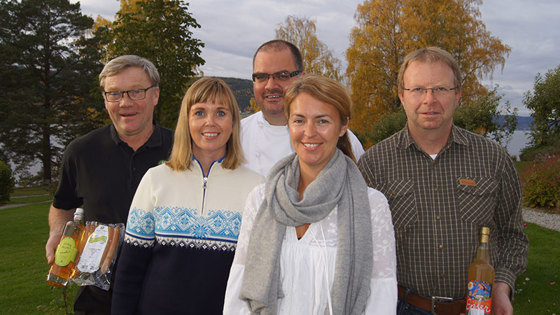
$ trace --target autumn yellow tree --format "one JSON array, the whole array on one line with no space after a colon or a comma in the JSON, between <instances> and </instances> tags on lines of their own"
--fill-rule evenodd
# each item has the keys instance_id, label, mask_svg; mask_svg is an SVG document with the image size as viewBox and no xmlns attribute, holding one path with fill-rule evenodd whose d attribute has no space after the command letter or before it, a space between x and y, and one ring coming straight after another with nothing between
<instances>
[{"instance_id":1,"label":"autumn yellow tree","mask_svg":"<svg viewBox=\"0 0 560 315\"><path fill-rule=\"evenodd\" d=\"M358 6L355 16L357 26L351 31L350 46L346 53L348 62L347 74L351 88L355 114L351 128L365 140L373 133L374 123L386 113L397 109L400 104L397 93L397 73L403 58L406 54L421 47L438 46L450 52L457 59L463 75L463 90L462 103L466 106L474 103L488 92L480 82L484 76L491 75L497 67L503 67L510 48L489 32L482 21L479 7L482 0L435 0L428 2L421 0L369 0Z\"/></svg>"},{"instance_id":2,"label":"autumn yellow tree","mask_svg":"<svg viewBox=\"0 0 560 315\"><path fill-rule=\"evenodd\" d=\"M306 18L302 18L292 15L287 17L284 23L281 23L276 30L276 38L288 41L296 45L300 50L302 54L304 70L308 73L320 74L337 80L341 80L341 63L339 59L335 57L332 51L328 49L327 45L322 42L317 38L315 21Z\"/></svg>"}]
</instances>

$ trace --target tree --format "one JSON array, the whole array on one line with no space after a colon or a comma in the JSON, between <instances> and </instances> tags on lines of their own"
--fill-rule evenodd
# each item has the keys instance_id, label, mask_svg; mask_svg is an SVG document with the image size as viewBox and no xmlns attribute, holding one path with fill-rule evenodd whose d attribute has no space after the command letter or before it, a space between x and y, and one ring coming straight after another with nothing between
<instances>
[{"instance_id":1,"label":"tree","mask_svg":"<svg viewBox=\"0 0 560 315\"><path fill-rule=\"evenodd\" d=\"M523 102L528 109L532 110L532 114L533 120L531 130L532 144L535 146L546 146L557 142L560 136L560 65L554 69L549 70L543 77L540 73L536 74L533 92L529 91L525 93Z\"/></svg>"},{"instance_id":2,"label":"tree","mask_svg":"<svg viewBox=\"0 0 560 315\"><path fill-rule=\"evenodd\" d=\"M306 18L301 18L291 15L286 18L285 22L276 29L276 37L290 42L297 46L300 50L302 54L304 70L308 73L320 74L336 80L341 80L341 63L339 59L335 57L332 51L328 49L327 45L320 41L316 35L316 27L315 22Z\"/></svg>"},{"instance_id":3,"label":"tree","mask_svg":"<svg viewBox=\"0 0 560 315\"><path fill-rule=\"evenodd\" d=\"M458 126L487 137L495 141L505 147L513 134L517 126L517 109L511 109L510 103L506 101L500 109L500 106L503 95L499 94L496 87L489 92L478 97L468 106L462 105L456 111L454 117L454 123ZM503 117L503 119L498 118Z\"/></svg>"},{"instance_id":4,"label":"tree","mask_svg":"<svg viewBox=\"0 0 560 315\"><path fill-rule=\"evenodd\" d=\"M92 19L81 14L79 4L72 4L67 0L32 0L14 1L0 0L0 64L2 90L0 94L2 101L0 112L0 143L10 161L18 166L16 170L25 173L26 167L40 159L42 167L42 182L48 184L59 160L63 146L77 135L90 130L96 122L87 119L88 115L95 112L98 108L90 94L96 87L96 77L100 70L99 55L97 54L95 38L86 38L86 32L93 24Z\"/></svg>"},{"instance_id":5,"label":"tree","mask_svg":"<svg viewBox=\"0 0 560 315\"><path fill-rule=\"evenodd\" d=\"M155 118L164 126L174 128L183 96L191 80L196 74L198 66L204 64L204 60L200 57L201 49L204 45L200 40L193 38L191 29L201 27L188 11L188 4L178 0L135 1L135 5L131 6L130 1L121 1L121 9L117 13L115 22L98 28L97 33L106 39L104 47L108 60L120 55L133 54L147 58L157 67L161 78L160 86L161 90L159 101L155 109Z\"/></svg>"},{"instance_id":6,"label":"tree","mask_svg":"<svg viewBox=\"0 0 560 315\"><path fill-rule=\"evenodd\" d=\"M479 0L440 0L430 1L429 6L424 0L377 0L367 1L358 6L355 18L358 25L351 31L351 44L347 52L348 67L346 72L352 91L352 98L355 105L355 118L351 124L352 130L363 135L373 132L371 121L376 121L385 113L397 109L400 105L397 93L397 74L404 55L416 49L428 46L438 46L450 52L457 60L464 77L462 82L463 90L462 103L466 106L473 104L478 97L488 92L479 81L484 75L491 75L495 68L504 65L506 57L511 49L488 32L480 19Z\"/></svg>"}]
</instances>

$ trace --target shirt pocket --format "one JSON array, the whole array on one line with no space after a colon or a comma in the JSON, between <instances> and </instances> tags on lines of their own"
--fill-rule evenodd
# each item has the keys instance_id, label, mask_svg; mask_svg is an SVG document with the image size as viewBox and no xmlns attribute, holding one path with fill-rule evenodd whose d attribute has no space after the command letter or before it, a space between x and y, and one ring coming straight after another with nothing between
<instances>
[{"instance_id":1,"label":"shirt pocket","mask_svg":"<svg viewBox=\"0 0 560 315\"><path fill-rule=\"evenodd\" d=\"M466 222L476 223L486 225L492 221L493 214L497 203L498 182L494 179L490 177L480 177L478 178L463 178L457 179L457 183L456 187L457 195L458 207L462 220ZM468 184L461 183L466 181Z\"/></svg>"},{"instance_id":2,"label":"shirt pocket","mask_svg":"<svg viewBox=\"0 0 560 315\"><path fill-rule=\"evenodd\" d=\"M418 217L416 207L414 188L414 181L407 179L398 180L392 181L386 184L383 191L388 200L392 216L394 227L397 230L403 231L412 226L418 221Z\"/></svg>"}]
</instances>

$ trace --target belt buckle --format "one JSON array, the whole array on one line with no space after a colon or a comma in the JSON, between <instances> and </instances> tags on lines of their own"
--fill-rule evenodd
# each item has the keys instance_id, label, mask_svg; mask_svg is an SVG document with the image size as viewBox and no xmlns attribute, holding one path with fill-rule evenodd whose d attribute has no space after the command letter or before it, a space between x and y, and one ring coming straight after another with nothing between
<instances>
[{"instance_id":1,"label":"belt buckle","mask_svg":"<svg viewBox=\"0 0 560 315\"><path fill-rule=\"evenodd\" d=\"M432 314L437 315L436 310L436 302L439 301L446 303L449 303L453 301L453 298L447 297L436 296L432 296L431 299L431 310Z\"/></svg>"}]
</instances>

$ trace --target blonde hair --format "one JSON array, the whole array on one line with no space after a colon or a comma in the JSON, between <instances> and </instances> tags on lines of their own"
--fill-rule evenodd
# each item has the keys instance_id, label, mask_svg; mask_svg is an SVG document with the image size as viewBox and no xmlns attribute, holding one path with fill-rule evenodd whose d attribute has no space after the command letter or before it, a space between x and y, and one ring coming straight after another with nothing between
<instances>
[{"instance_id":1,"label":"blonde hair","mask_svg":"<svg viewBox=\"0 0 560 315\"><path fill-rule=\"evenodd\" d=\"M231 89L222 79L205 77L200 79L193 83L184 96L181 106L175 133L172 151L169 160L166 164L174 170L180 171L185 170L190 168L193 157L192 139L190 134L189 125L189 115L191 107L195 104L200 103L211 103L225 105L230 108L232 115L232 133L226 145L226 156L221 165L227 169L236 169L244 160L240 140L240 118L239 107Z\"/></svg>"},{"instance_id":2,"label":"blonde hair","mask_svg":"<svg viewBox=\"0 0 560 315\"><path fill-rule=\"evenodd\" d=\"M296 97L301 93L305 93L323 102L334 106L337 110L340 117L341 125L347 125L351 117L352 103L351 99L344 86L335 80L319 75L308 74L297 80L286 90L284 98L285 108L284 108L286 117L289 117L291 105ZM338 139L337 146L342 152L351 158L356 162L348 136L348 131Z\"/></svg>"}]
</instances>

